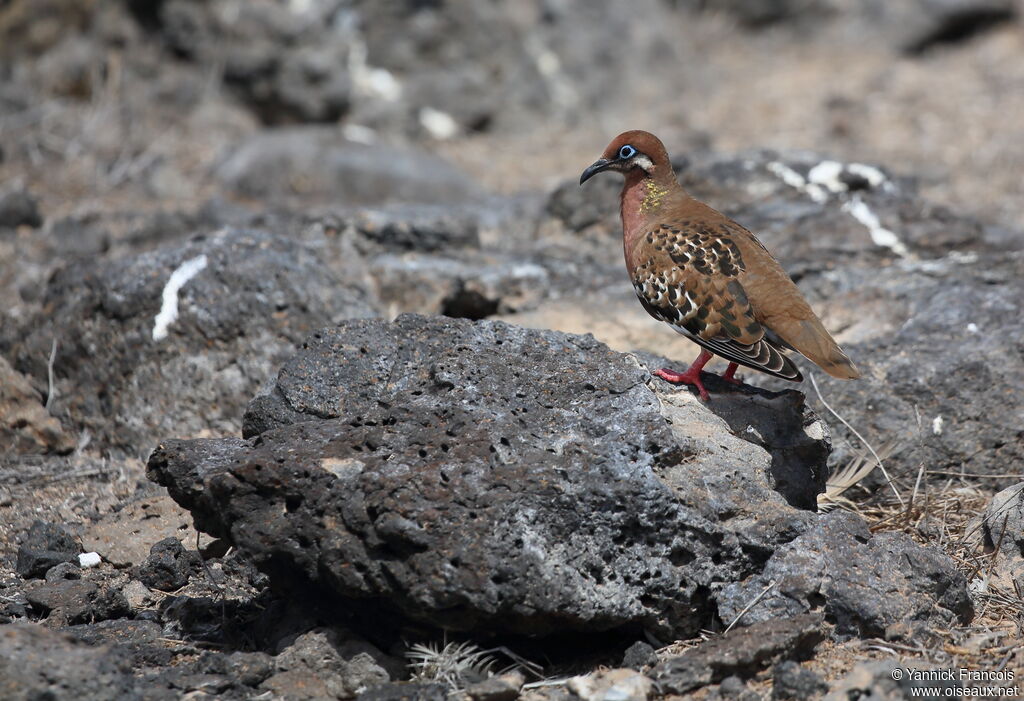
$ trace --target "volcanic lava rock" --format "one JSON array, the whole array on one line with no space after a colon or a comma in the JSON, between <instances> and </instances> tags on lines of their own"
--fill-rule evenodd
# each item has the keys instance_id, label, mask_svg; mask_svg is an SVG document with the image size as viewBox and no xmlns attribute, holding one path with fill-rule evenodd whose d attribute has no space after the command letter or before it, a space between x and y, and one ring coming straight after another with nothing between
<instances>
[{"instance_id":1,"label":"volcanic lava rock","mask_svg":"<svg viewBox=\"0 0 1024 701\"><path fill-rule=\"evenodd\" d=\"M148 587L162 591L174 591L186 585L192 575L201 566L201 559L198 553L186 550L178 538L170 537L156 543L152 546L150 556L138 567L137 578Z\"/></svg>"},{"instance_id":2,"label":"volcanic lava rock","mask_svg":"<svg viewBox=\"0 0 1024 701\"><path fill-rule=\"evenodd\" d=\"M376 315L369 295L354 280L350 270L328 268L312 247L258 230L229 229L151 252L102 262L83 260L55 274L46 291L43 310L20 328L0 330L0 346L10 345L16 368L37 378L47 378L47 362L54 338L59 339L54 371L58 394L52 411L66 423L91 432L93 445L137 452L162 435L236 429L244 400L312 329L347 318Z\"/></svg>"},{"instance_id":3,"label":"volcanic lava rock","mask_svg":"<svg viewBox=\"0 0 1024 701\"><path fill-rule=\"evenodd\" d=\"M318 127L295 127L258 133L239 145L218 167L216 176L227 186L246 196L279 201L295 199L329 202L341 201L363 205L392 201L415 202L459 202L480 194L474 183L459 170L439 158L420 151L377 145L370 146L346 141L336 130Z\"/></svg>"},{"instance_id":4,"label":"volcanic lava rock","mask_svg":"<svg viewBox=\"0 0 1024 701\"><path fill-rule=\"evenodd\" d=\"M681 694L735 676L750 678L762 669L780 660L805 659L811 656L816 645L825 638L821 616L814 614L805 614L778 621L760 622L745 628L736 629L660 663L650 672L664 693Z\"/></svg>"},{"instance_id":5,"label":"volcanic lava rock","mask_svg":"<svg viewBox=\"0 0 1024 701\"><path fill-rule=\"evenodd\" d=\"M36 520L32 525L24 540L18 550L16 572L25 579L42 577L51 568L61 563L70 562L77 564L81 548L75 538L59 525Z\"/></svg>"},{"instance_id":6,"label":"volcanic lava rock","mask_svg":"<svg viewBox=\"0 0 1024 701\"><path fill-rule=\"evenodd\" d=\"M718 598L722 620L731 620L745 609L744 618L747 622L776 620L823 608L828 620L835 623L837 636L883 636L886 626L894 622L968 623L973 615L973 607L966 590L966 579L940 551L917 544L910 537L900 533L871 534L863 520L853 514L837 512L824 515L816 526L776 551L761 573L745 581L726 585ZM748 604L764 591L768 592L747 610Z\"/></svg>"},{"instance_id":7,"label":"volcanic lava rock","mask_svg":"<svg viewBox=\"0 0 1024 701\"><path fill-rule=\"evenodd\" d=\"M53 632L35 624L4 625L0 630L0 687L8 699L76 698L85 701L100 701L112 698L134 698L130 660L127 655L103 646L94 647L77 641L65 634Z\"/></svg>"},{"instance_id":8,"label":"volcanic lava rock","mask_svg":"<svg viewBox=\"0 0 1024 701\"><path fill-rule=\"evenodd\" d=\"M789 505L772 474L773 457L746 427L735 433L714 408L747 398L752 410L775 394L748 389L704 406L687 389L652 392L649 373L633 356L613 352L590 337L524 329L497 322L471 322L404 315L394 322L354 321L315 333L246 411L245 438L166 441L151 457L147 473L193 514L200 529L227 538L278 584L327 602L357 599L379 627L388 614L453 629L540 634L642 625L665 636L692 634L728 607L733 598L716 601L729 584L751 580L786 542L821 529L815 514ZM793 400L765 405L789 418L804 443L826 438L805 429L817 420ZM805 483L815 484L828 448L805 452ZM812 552L828 550L823 536L805 540ZM925 587L914 595L924 600L933 588L913 579L906 587ZM925 550L936 572L942 572L937 552ZM955 598L957 580L950 578L948 595Z\"/></svg>"}]
</instances>

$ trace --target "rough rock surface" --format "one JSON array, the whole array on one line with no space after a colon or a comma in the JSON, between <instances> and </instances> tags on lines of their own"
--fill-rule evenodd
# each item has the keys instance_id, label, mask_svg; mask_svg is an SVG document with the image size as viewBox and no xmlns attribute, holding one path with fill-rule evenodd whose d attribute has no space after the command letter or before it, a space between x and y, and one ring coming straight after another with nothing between
<instances>
[{"instance_id":1,"label":"rough rock surface","mask_svg":"<svg viewBox=\"0 0 1024 701\"><path fill-rule=\"evenodd\" d=\"M753 27L790 23L799 27L832 19L845 14L853 23L846 31L860 31L870 41L883 41L897 49L914 54L944 43L960 41L1002 22L1012 20L1019 10L1012 0L872 0L850 3L836 2L832 0L681 0L680 6L693 10L728 12L744 24Z\"/></svg>"},{"instance_id":2,"label":"rough rock surface","mask_svg":"<svg viewBox=\"0 0 1024 701\"><path fill-rule=\"evenodd\" d=\"M887 625L896 622L942 621L947 624L969 622L973 614L973 606L967 594L965 577L954 569L949 558L937 550L916 544L908 536L898 533L871 534L863 520L852 514L839 511L822 516L815 527L778 549L761 572L745 581L726 585L718 598L722 620L731 620L762 592L768 590L743 616L749 622L774 620L811 611L823 610L829 621L834 622L838 636L883 636Z\"/></svg>"},{"instance_id":3,"label":"rough rock surface","mask_svg":"<svg viewBox=\"0 0 1024 701\"><path fill-rule=\"evenodd\" d=\"M78 562L78 555L81 551L81 547L74 537L60 526L37 520L32 525L18 549L16 569L19 575L27 579L42 577L52 567L65 562Z\"/></svg>"},{"instance_id":4,"label":"rough rock surface","mask_svg":"<svg viewBox=\"0 0 1024 701\"><path fill-rule=\"evenodd\" d=\"M666 636L693 633L719 613L714 601L725 585L755 576L784 542L821 529L814 514L794 508L774 489L771 453L746 429L733 434L726 420L712 414L720 404L729 414L734 397L713 398L708 412L687 390L652 393L647 371L631 356L614 353L590 338L527 330L493 322L473 323L404 315L394 322L356 321L315 333L280 372L276 383L253 401L245 417L245 439L167 441L152 455L148 473L194 514L200 529L229 539L281 585L367 600L360 606L450 628L541 634L569 630L602 630L641 625ZM782 395L736 390L736 396L792 417L792 427L810 444L802 405ZM813 483L828 448L806 451L805 482ZM965 585L941 567L941 556L926 550L953 595ZM930 589L905 595L925 598Z\"/></svg>"},{"instance_id":5,"label":"rough rock surface","mask_svg":"<svg viewBox=\"0 0 1024 701\"><path fill-rule=\"evenodd\" d=\"M979 538L981 547L985 551L995 553L992 567L989 574L994 577L1001 588L1008 592L1024 591L1024 483L1019 483L1001 491L994 496L980 519Z\"/></svg>"},{"instance_id":6,"label":"rough rock surface","mask_svg":"<svg viewBox=\"0 0 1024 701\"><path fill-rule=\"evenodd\" d=\"M803 614L776 621L756 623L746 628L739 628L684 652L655 666L651 673L662 693L681 694L721 681L731 676L752 677L761 670L780 660L800 660L811 656L816 645L826 638L821 616L816 614Z\"/></svg>"},{"instance_id":7,"label":"rough rock surface","mask_svg":"<svg viewBox=\"0 0 1024 701\"><path fill-rule=\"evenodd\" d=\"M800 701L821 698L828 690L828 684L816 673L791 660L785 660L775 665L773 669L772 701Z\"/></svg>"},{"instance_id":8,"label":"rough rock surface","mask_svg":"<svg viewBox=\"0 0 1024 701\"><path fill-rule=\"evenodd\" d=\"M375 316L374 308L363 289L343 279L344 271L325 268L314 251L297 242L255 230L225 230L149 253L117 259L98 266L84 261L59 272L46 291L45 311L21 329L0 332L0 347L8 346L19 368L37 378L46 376L45 363L55 336L59 342L54 369L58 394L53 410L67 425L86 430L104 447L137 452L162 436L235 430L243 399L265 381L291 348L314 328L350 317ZM175 290L171 276L190 268L193 275ZM167 298L176 303L177 315L167 313Z\"/></svg>"},{"instance_id":9,"label":"rough rock surface","mask_svg":"<svg viewBox=\"0 0 1024 701\"><path fill-rule=\"evenodd\" d=\"M26 701L45 698L74 698L86 701L99 701L113 698L130 698L133 687L129 660L125 656L104 647L95 647L76 641L68 635L52 632L34 624L0 626L0 695L12 701Z\"/></svg>"},{"instance_id":10,"label":"rough rock surface","mask_svg":"<svg viewBox=\"0 0 1024 701\"><path fill-rule=\"evenodd\" d=\"M335 129L311 127L294 127L275 131L263 132L240 144L217 169L217 177L240 194L255 198L300 198L305 201L344 202L367 206L385 201L420 202L444 201L454 203L480 194L471 180L461 172L439 158L413 150L347 142Z\"/></svg>"},{"instance_id":11,"label":"rough rock surface","mask_svg":"<svg viewBox=\"0 0 1024 701\"><path fill-rule=\"evenodd\" d=\"M173 591L184 587L201 564L198 554L193 551L187 551L178 538L170 537L156 543L152 546L150 555L138 568L136 574L139 580L149 588L161 591Z\"/></svg>"}]
</instances>

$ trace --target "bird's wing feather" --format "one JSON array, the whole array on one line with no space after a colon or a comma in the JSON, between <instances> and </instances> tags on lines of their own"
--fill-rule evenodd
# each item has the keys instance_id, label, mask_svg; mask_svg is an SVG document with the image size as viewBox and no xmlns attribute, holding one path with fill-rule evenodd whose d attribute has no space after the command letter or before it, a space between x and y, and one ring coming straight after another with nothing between
<instances>
[{"instance_id":1,"label":"bird's wing feather","mask_svg":"<svg viewBox=\"0 0 1024 701\"><path fill-rule=\"evenodd\" d=\"M729 360L781 378L798 381L802 378L795 366L766 335L766 330L757 319L743 286L737 277L745 270L741 252L728 228L723 226L712 229L685 220L653 227L639 242L634 256L633 283L642 304L654 318L667 322L705 348Z\"/></svg>"}]
</instances>

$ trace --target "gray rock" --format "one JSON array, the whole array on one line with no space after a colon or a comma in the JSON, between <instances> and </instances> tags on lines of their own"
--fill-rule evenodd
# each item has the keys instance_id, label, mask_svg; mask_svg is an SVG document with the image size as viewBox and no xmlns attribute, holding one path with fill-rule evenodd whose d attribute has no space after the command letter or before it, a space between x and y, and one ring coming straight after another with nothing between
<instances>
[{"instance_id":1,"label":"gray rock","mask_svg":"<svg viewBox=\"0 0 1024 701\"><path fill-rule=\"evenodd\" d=\"M465 694L474 701L515 701L519 696L525 681L523 675L517 671L507 672L470 685L465 690Z\"/></svg>"},{"instance_id":2,"label":"gray rock","mask_svg":"<svg viewBox=\"0 0 1024 701\"><path fill-rule=\"evenodd\" d=\"M506 325L403 316L393 323L352 322L316 333L280 372L276 384L254 400L245 418L246 440L169 441L151 457L148 473L191 511L202 529L227 536L282 585L326 587L344 597L371 597L388 611L446 627L546 633L556 630L607 630L633 621L663 632L696 631L713 611L706 597L714 581L730 581L756 570L776 545L805 529L812 515L792 509L770 486L771 457L762 447L731 435L726 422L705 411L687 391L659 397L644 384L649 375L633 358L612 352L591 338L522 329Z\"/></svg>"},{"instance_id":3,"label":"gray rock","mask_svg":"<svg viewBox=\"0 0 1024 701\"><path fill-rule=\"evenodd\" d=\"M821 698L828 690L828 684L816 673L791 660L785 660L775 665L772 671L773 676L772 699L779 701L787 700L800 701Z\"/></svg>"},{"instance_id":4,"label":"gray rock","mask_svg":"<svg viewBox=\"0 0 1024 701\"><path fill-rule=\"evenodd\" d=\"M745 26L755 28L785 23L801 27L839 17L846 24L845 31L853 37L869 42L883 41L908 53L916 54L939 44L961 41L998 24L1013 19L1017 12L1013 0L869 0L862 2L844 3L831 0L682 0L678 5L691 10L727 12Z\"/></svg>"},{"instance_id":5,"label":"gray rock","mask_svg":"<svg viewBox=\"0 0 1024 701\"><path fill-rule=\"evenodd\" d=\"M76 539L59 525L36 520L32 525L18 549L16 572L25 579L43 577L49 569L61 563L68 562L77 564L81 548Z\"/></svg>"},{"instance_id":6,"label":"gray rock","mask_svg":"<svg viewBox=\"0 0 1024 701\"><path fill-rule=\"evenodd\" d=\"M411 682L392 682L387 684L377 685L368 689L359 695L360 701L447 701L449 693L447 686L437 683Z\"/></svg>"},{"instance_id":7,"label":"gray rock","mask_svg":"<svg viewBox=\"0 0 1024 701\"><path fill-rule=\"evenodd\" d=\"M192 575L201 566L201 559L198 553L186 550L177 538L169 537L158 542L152 546L149 557L137 568L136 576L145 586L161 591L168 592L175 591L185 586Z\"/></svg>"},{"instance_id":8,"label":"gray rock","mask_svg":"<svg viewBox=\"0 0 1024 701\"><path fill-rule=\"evenodd\" d=\"M329 588L342 597L373 598L387 610L452 629L502 629L540 633L567 629L602 630L635 621L664 632L697 629L712 611L707 593L714 581L753 574L778 542L803 530L812 516L791 509L769 484L770 457L763 448L730 434L727 426L684 392L660 398L644 385L648 374L632 357L612 352L591 338L525 330L497 322L471 323L406 315L393 322L355 321L315 334L246 413L246 440L168 441L154 454L147 472L194 514L201 528L227 536L278 581Z\"/></svg>"},{"instance_id":9,"label":"gray rock","mask_svg":"<svg viewBox=\"0 0 1024 701\"><path fill-rule=\"evenodd\" d=\"M0 626L0 686L4 691L4 697L13 701L24 701L47 698L59 699L72 698L88 701L105 701L112 698L129 699L141 698L135 693L129 658L122 653L103 646L96 647L77 641L65 634L53 632L36 625L22 624Z\"/></svg>"},{"instance_id":10,"label":"gray rock","mask_svg":"<svg viewBox=\"0 0 1024 701\"><path fill-rule=\"evenodd\" d=\"M919 545L902 533L871 534L863 520L854 514L838 511L824 515L814 527L775 551L763 571L745 581L726 584L718 596L721 620L731 621L763 592L769 591L743 614L746 622L771 621L812 611L823 611L828 621L834 623L836 636L883 636L887 626L895 622L913 621L947 625L969 622L974 613L964 576L957 571L948 557L936 549Z\"/></svg>"},{"instance_id":11,"label":"gray rock","mask_svg":"<svg viewBox=\"0 0 1024 701\"><path fill-rule=\"evenodd\" d=\"M244 401L311 330L346 318L376 315L370 297L358 284L358 260L350 260L347 266L327 267L314 247L256 230L225 229L207 237L101 263L85 261L69 266L51 280L40 316L29 319L24 327L0 330L0 347L9 346L17 368L37 378L47 378L46 362L54 336L60 340L54 369L58 396L53 408L66 424L91 431L93 445L136 453L154 444L159 436L237 430ZM189 261L199 266L176 294L178 317L160 315L172 275ZM158 329L166 331L166 337L153 338Z\"/></svg>"},{"instance_id":12,"label":"gray rock","mask_svg":"<svg viewBox=\"0 0 1024 701\"><path fill-rule=\"evenodd\" d=\"M982 530L985 546L990 549L1000 548L1000 552L1010 557L1024 557L1024 481L1007 488L993 496L982 518Z\"/></svg>"},{"instance_id":13,"label":"gray rock","mask_svg":"<svg viewBox=\"0 0 1024 701\"><path fill-rule=\"evenodd\" d=\"M993 579L999 588L1009 591L1024 591L1024 483L1019 483L998 493L993 497L980 520L980 544L984 551L995 553L991 568L986 576Z\"/></svg>"},{"instance_id":14,"label":"gray rock","mask_svg":"<svg viewBox=\"0 0 1024 701\"><path fill-rule=\"evenodd\" d=\"M826 637L820 614L802 614L787 618L758 622L746 628L738 628L711 639L674 657L657 664L650 672L662 694L683 694L719 682L731 677L751 678L761 670L780 660L791 659L805 659L813 654L814 647Z\"/></svg>"},{"instance_id":15,"label":"gray rock","mask_svg":"<svg viewBox=\"0 0 1024 701\"><path fill-rule=\"evenodd\" d=\"M474 183L465 175L438 157L416 150L378 145L371 146L346 141L337 130L317 127L295 127L258 133L238 146L217 168L216 177L226 186L248 197L286 201L374 204L392 201L415 202L453 202L464 201L480 194Z\"/></svg>"},{"instance_id":16,"label":"gray rock","mask_svg":"<svg viewBox=\"0 0 1024 701\"><path fill-rule=\"evenodd\" d=\"M44 222L39 211L37 199L28 192L22 189L8 190L0 193L0 228L12 228L20 226L38 227Z\"/></svg>"},{"instance_id":17,"label":"gray rock","mask_svg":"<svg viewBox=\"0 0 1024 701\"><path fill-rule=\"evenodd\" d=\"M44 616L59 617L60 621L68 625L126 617L132 613L122 592L113 586L101 585L82 579L71 579L48 583L30 590L26 592L26 598L35 610Z\"/></svg>"},{"instance_id":18,"label":"gray rock","mask_svg":"<svg viewBox=\"0 0 1024 701\"><path fill-rule=\"evenodd\" d=\"M262 681L260 689L288 699L352 698L368 688L390 681L390 675L376 660L384 658L381 652L365 641L343 637L329 629L317 629L300 635L281 651L274 660L276 673Z\"/></svg>"},{"instance_id":19,"label":"gray rock","mask_svg":"<svg viewBox=\"0 0 1024 701\"><path fill-rule=\"evenodd\" d=\"M51 583L63 580L76 579L81 579L82 575L82 571L78 563L74 561L65 561L53 566L46 571L45 576L45 581Z\"/></svg>"},{"instance_id":20,"label":"gray rock","mask_svg":"<svg viewBox=\"0 0 1024 701\"><path fill-rule=\"evenodd\" d=\"M647 666L653 665L657 663L658 659L655 649L648 643L642 641L638 641L634 643L625 651L622 662L622 667L624 667L640 670Z\"/></svg>"}]
</instances>

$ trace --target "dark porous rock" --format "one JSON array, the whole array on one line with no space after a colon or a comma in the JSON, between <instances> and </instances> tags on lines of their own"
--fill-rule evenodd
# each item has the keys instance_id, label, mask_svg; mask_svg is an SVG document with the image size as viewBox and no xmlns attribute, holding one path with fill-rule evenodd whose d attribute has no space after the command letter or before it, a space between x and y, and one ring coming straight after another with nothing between
<instances>
[{"instance_id":1,"label":"dark porous rock","mask_svg":"<svg viewBox=\"0 0 1024 701\"><path fill-rule=\"evenodd\" d=\"M396 205L386 208L363 208L352 218L351 223L357 233L386 251L399 252L438 252L445 253L458 248L480 248L481 214L471 209L465 210L456 207L426 203L417 205Z\"/></svg>"},{"instance_id":2,"label":"dark porous rock","mask_svg":"<svg viewBox=\"0 0 1024 701\"><path fill-rule=\"evenodd\" d=\"M835 4L824 0L680 0L675 6L691 11L718 12L728 13L744 26L750 28L761 27L786 22L821 20L830 16L835 10Z\"/></svg>"},{"instance_id":3,"label":"dark porous rock","mask_svg":"<svg viewBox=\"0 0 1024 701\"><path fill-rule=\"evenodd\" d=\"M69 625L127 617L131 615L131 609L122 592L114 586L98 584L87 580L63 580L45 584L25 592L30 605L41 615L50 617L59 616L59 620Z\"/></svg>"},{"instance_id":4,"label":"dark porous rock","mask_svg":"<svg viewBox=\"0 0 1024 701\"><path fill-rule=\"evenodd\" d=\"M160 666L169 664L173 656L172 651L160 643L159 639L163 634L162 626L156 621L134 619L116 619L71 625L62 630L78 640L93 646L105 645L129 655L134 665Z\"/></svg>"},{"instance_id":5,"label":"dark porous rock","mask_svg":"<svg viewBox=\"0 0 1024 701\"><path fill-rule=\"evenodd\" d=\"M186 585L191 577L201 565L201 559L198 553L186 550L178 538L170 537L162 540L152 546L149 557L137 568L136 577L148 587L165 592L174 591Z\"/></svg>"},{"instance_id":6,"label":"dark porous rock","mask_svg":"<svg viewBox=\"0 0 1024 701\"><path fill-rule=\"evenodd\" d=\"M446 701L449 696L449 688L444 684L429 682L392 682L371 687L359 695L360 701Z\"/></svg>"},{"instance_id":7,"label":"dark porous rock","mask_svg":"<svg viewBox=\"0 0 1024 701\"><path fill-rule=\"evenodd\" d=\"M207 672L222 674L236 680L238 684L249 687L256 687L274 673L274 658L266 653L256 652L237 652L226 654L208 655L205 667Z\"/></svg>"},{"instance_id":8,"label":"dark porous rock","mask_svg":"<svg viewBox=\"0 0 1024 701\"><path fill-rule=\"evenodd\" d=\"M415 202L458 202L479 196L480 191L466 175L438 157L419 151L379 145L372 146L346 141L337 130L317 127L296 127L261 132L242 143L218 166L216 175L224 184L245 196L281 201L298 200L305 202L346 203L365 205L392 201Z\"/></svg>"},{"instance_id":9,"label":"dark porous rock","mask_svg":"<svg viewBox=\"0 0 1024 701\"><path fill-rule=\"evenodd\" d=\"M1019 12L1013 0L868 0L852 3L838 3L828 0L680 0L675 6L691 10L724 12L736 18L741 25L752 29L783 24L806 30L808 23L818 24L837 18L841 25L839 34L863 43L882 43L910 54L918 54L937 45L962 41L1001 23L1012 20Z\"/></svg>"},{"instance_id":10,"label":"dark porous rock","mask_svg":"<svg viewBox=\"0 0 1024 701\"><path fill-rule=\"evenodd\" d=\"M82 575L82 571L77 561L66 561L49 568L45 574L45 581L49 583L65 580L74 579L81 579Z\"/></svg>"},{"instance_id":11,"label":"dark porous rock","mask_svg":"<svg viewBox=\"0 0 1024 701\"><path fill-rule=\"evenodd\" d=\"M344 637L329 629L317 629L298 636L274 658L276 672L261 682L260 689L293 699L352 698L365 689L390 681L390 674L376 661L384 657L380 651L364 641Z\"/></svg>"},{"instance_id":12,"label":"dark porous rock","mask_svg":"<svg viewBox=\"0 0 1024 701\"><path fill-rule=\"evenodd\" d=\"M639 670L647 666L657 664L658 658L654 647L643 641L638 641L634 643L625 651L621 666Z\"/></svg>"},{"instance_id":13,"label":"dark porous rock","mask_svg":"<svg viewBox=\"0 0 1024 701\"><path fill-rule=\"evenodd\" d=\"M465 694L473 701L515 701L519 696L525 680L522 674L516 670L492 677L485 680L468 685L465 689Z\"/></svg>"},{"instance_id":14,"label":"dark porous rock","mask_svg":"<svg viewBox=\"0 0 1024 701\"><path fill-rule=\"evenodd\" d=\"M23 189L14 189L0 192L0 228L13 228L21 226L37 227L41 225L43 221L38 208L38 203L35 197Z\"/></svg>"},{"instance_id":15,"label":"dark porous rock","mask_svg":"<svg viewBox=\"0 0 1024 701\"><path fill-rule=\"evenodd\" d=\"M533 308L542 300L557 293L560 282L547 266L531 258L517 259L485 254L453 256L407 254L402 256L384 255L374 259L371 269L380 303L403 311L427 314L440 314L456 318L481 319L497 314L507 314Z\"/></svg>"},{"instance_id":16,"label":"dark porous rock","mask_svg":"<svg viewBox=\"0 0 1024 701\"><path fill-rule=\"evenodd\" d=\"M678 656L659 662L650 673L663 694L683 694L732 677L747 679L780 660L798 660L810 658L815 647L826 637L820 614L802 614L794 616L756 623L746 628L738 628L683 652Z\"/></svg>"},{"instance_id":17,"label":"dark porous rock","mask_svg":"<svg viewBox=\"0 0 1024 701\"><path fill-rule=\"evenodd\" d=\"M59 525L36 520L32 525L18 549L16 572L25 579L43 577L52 567L65 562L78 563L78 555L81 551L81 547L75 538Z\"/></svg>"},{"instance_id":18,"label":"dark porous rock","mask_svg":"<svg viewBox=\"0 0 1024 701\"><path fill-rule=\"evenodd\" d=\"M130 660L124 653L102 646L94 646L81 642L65 634L50 631L34 624L14 624L0 627L0 689L4 698L13 701L27 701L37 699L63 699L72 698L84 701L108 701L113 698L130 700L140 698L135 692Z\"/></svg>"},{"instance_id":19,"label":"dark porous rock","mask_svg":"<svg viewBox=\"0 0 1024 701\"><path fill-rule=\"evenodd\" d=\"M785 660L775 665L772 671L773 677L772 697L773 701L801 701L821 698L828 690L828 684L816 673L791 660Z\"/></svg>"},{"instance_id":20,"label":"dark porous rock","mask_svg":"<svg viewBox=\"0 0 1024 701\"><path fill-rule=\"evenodd\" d=\"M902 533L871 534L865 522L858 516L844 511L824 515L815 527L775 551L763 571L745 581L726 585L718 595L721 620L732 620L763 592L768 591L742 615L747 624L757 621L769 622L811 611L822 611L829 622L834 624L836 636L882 636L890 624L902 621L915 621L934 626L969 623L974 613L967 590L965 577L957 571L948 557L935 548L919 545Z\"/></svg>"},{"instance_id":21,"label":"dark porous rock","mask_svg":"<svg viewBox=\"0 0 1024 701\"><path fill-rule=\"evenodd\" d=\"M346 318L376 315L369 294L359 287L356 260L347 266L326 266L317 250L296 241L257 230L224 229L216 233L147 253L100 262L85 259L57 273L49 283L41 313L27 321L24 328L0 329L0 349L7 345L18 369L45 383L48 357L55 337L59 340L54 369L57 398L52 409L66 424L90 431L93 445L138 453L164 435L236 431L245 400L311 330Z\"/></svg>"},{"instance_id":22,"label":"dark porous rock","mask_svg":"<svg viewBox=\"0 0 1024 701\"><path fill-rule=\"evenodd\" d=\"M524 329L503 324L403 315L394 322L354 321L314 334L245 413L245 439L167 441L152 455L147 472L193 513L199 528L229 539L280 586L313 589L320 600L360 598L359 611L381 610L451 629L544 633L609 629L642 624L667 636L697 631L716 615L711 593L717 583L754 575L780 543L793 539L814 521L813 514L792 508L771 486L771 456L759 445L740 437L687 391L651 392L648 373L633 356L614 353L591 337ZM807 464L807 479L824 465Z\"/></svg>"}]
</instances>

